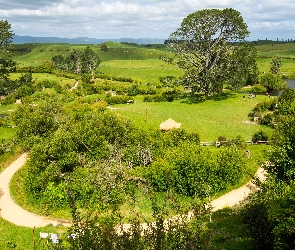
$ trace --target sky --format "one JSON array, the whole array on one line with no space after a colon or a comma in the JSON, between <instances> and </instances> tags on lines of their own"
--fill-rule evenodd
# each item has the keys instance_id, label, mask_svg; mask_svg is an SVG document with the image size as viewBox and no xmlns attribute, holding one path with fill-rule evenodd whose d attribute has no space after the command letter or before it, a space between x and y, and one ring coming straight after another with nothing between
<instances>
[{"instance_id":1,"label":"sky","mask_svg":"<svg viewBox=\"0 0 295 250\"><path fill-rule=\"evenodd\" d=\"M0 20L6 20L12 25L12 30L16 35L23 36L31 36L72 38L85 37L103 39L134 38L152 38L167 39L172 32L179 28L183 19L190 14L199 10L216 8L217 9L232 8L239 11L247 24L250 35L247 39L251 41L259 39L278 40L295 39L295 0L145 0L108 0L103 1L97 0L0 0Z\"/></svg>"}]
</instances>

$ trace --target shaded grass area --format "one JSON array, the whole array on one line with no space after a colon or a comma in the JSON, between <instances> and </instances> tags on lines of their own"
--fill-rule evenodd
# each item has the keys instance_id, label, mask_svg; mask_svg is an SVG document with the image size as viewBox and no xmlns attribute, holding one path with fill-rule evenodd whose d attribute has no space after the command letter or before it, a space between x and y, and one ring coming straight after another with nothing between
<instances>
[{"instance_id":1,"label":"shaded grass area","mask_svg":"<svg viewBox=\"0 0 295 250\"><path fill-rule=\"evenodd\" d=\"M267 99L265 96L257 96L257 98L243 100L243 94L237 94L230 98L220 101L214 101L212 100L196 104L191 104L183 103L180 101L156 103L154 102L143 102L142 99L137 97L134 105L114 105L114 112L131 119L134 123L140 127L148 129L159 129L160 124L169 118L171 118L182 124L182 128L188 131L196 132L199 134L201 141L216 141L219 136L224 136L228 139L233 139L240 135L246 140L251 140L253 134L263 129L266 133L270 134L273 130L268 127L259 125L258 124L246 123L250 121L248 115L255 106L257 104ZM146 108L148 113L146 116Z\"/></svg>"},{"instance_id":2,"label":"shaded grass area","mask_svg":"<svg viewBox=\"0 0 295 250\"><path fill-rule=\"evenodd\" d=\"M240 250L249 250L254 249L252 240L246 232L243 224L236 208L227 208L217 211L212 214L212 223L208 223L208 230L212 232L213 237L212 242L215 247L211 249L213 249Z\"/></svg>"},{"instance_id":3,"label":"shaded grass area","mask_svg":"<svg viewBox=\"0 0 295 250\"><path fill-rule=\"evenodd\" d=\"M22 149L19 147L14 147L11 151L4 154L0 155L0 173L7 167L15 160L17 159L22 152Z\"/></svg>"}]
</instances>

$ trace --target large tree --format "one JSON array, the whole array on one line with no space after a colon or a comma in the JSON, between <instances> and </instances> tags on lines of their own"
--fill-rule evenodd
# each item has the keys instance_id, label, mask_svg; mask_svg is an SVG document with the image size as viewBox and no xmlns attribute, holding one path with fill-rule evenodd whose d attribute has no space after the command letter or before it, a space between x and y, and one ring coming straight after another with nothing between
<instances>
[{"instance_id":1,"label":"large tree","mask_svg":"<svg viewBox=\"0 0 295 250\"><path fill-rule=\"evenodd\" d=\"M226 83L233 85L237 84L237 81L231 78L234 72L236 78L241 77L242 85L249 82L249 77L253 79L253 73L257 75L256 61L251 59L257 55L251 45L247 45L248 49L245 49L245 45L242 42L248 34L247 26L239 12L230 8L222 10L214 9L205 9L188 15L183 21L180 28L170 35L168 42L168 46L174 50L175 56L171 61L176 63L181 68L185 69L186 72L183 79L183 84L191 86L194 91L203 92L208 96L215 92L222 92L223 84ZM244 56L239 56L241 51Z\"/></svg>"},{"instance_id":2,"label":"large tree","mask_svg":"<svg viewBox=\"0 0 295 250\"><path fill-rule=\"evenodd\" d=\"M12 36L14 35L12 31L11 30L11 25L6 21L0 20L0 94L7 94L6 90L9 85L8 77L9 73L15 70L15 61L13 60L12 45Z\"/></svg>"}]
</instances>

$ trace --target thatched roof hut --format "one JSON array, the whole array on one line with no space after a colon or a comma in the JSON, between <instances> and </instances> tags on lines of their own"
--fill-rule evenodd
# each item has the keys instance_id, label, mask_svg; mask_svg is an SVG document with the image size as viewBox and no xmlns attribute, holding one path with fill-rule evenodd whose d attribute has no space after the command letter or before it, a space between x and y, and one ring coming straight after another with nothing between
<instances>
[{"instance_id":1,"label":"thatched roof hut","mask_svg":"<svg viewBox=\"0 0 295 250\"><path fill-rule=\"evenodd\" d=\"M179 128L181 127L181 123L177 123L177 122L170 118L169 119L165 121L160 124L160 129L163 130L169 130L175 128Z\"/></svg>"}]
</instances>

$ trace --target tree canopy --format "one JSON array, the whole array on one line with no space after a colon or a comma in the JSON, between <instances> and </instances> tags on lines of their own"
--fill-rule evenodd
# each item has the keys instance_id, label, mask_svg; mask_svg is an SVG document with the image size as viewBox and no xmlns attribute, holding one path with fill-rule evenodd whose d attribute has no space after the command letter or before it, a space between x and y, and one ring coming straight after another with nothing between
<instances>
[{"instance_id":1,"label":"tree canopy","mask_svg":"<svg viewBox=\"0 0 295 250\"><path fill-rule=\"evenodd\" d=\"M254 47L249 44L242 43L248 34L247 26L239 12L230 8L222 10L214 9L206 9L195 12L187 16L183 21L180 28L179 28L169 36L168 46L175 52L175 57L169 61L175 62L180 68L186 69L182 84L191 86L194 91L203 92L208 96L215 92L222 93L223 84L227 83L231 85L235 88L255 80L255 75L257 75L257 69L255 57L256 53ZM238 82L237 78L241 79Z\"/></svg>"}]
</instances>

